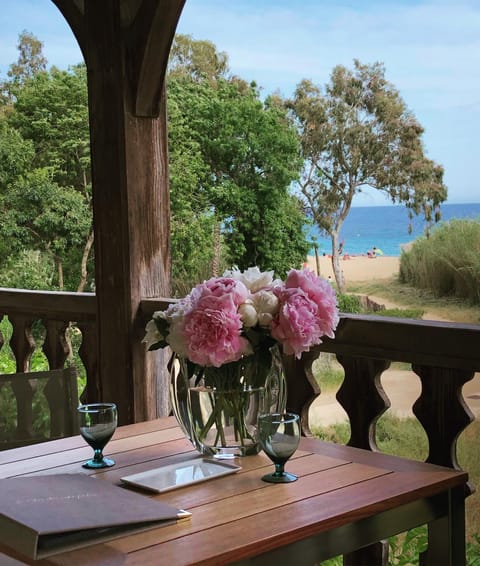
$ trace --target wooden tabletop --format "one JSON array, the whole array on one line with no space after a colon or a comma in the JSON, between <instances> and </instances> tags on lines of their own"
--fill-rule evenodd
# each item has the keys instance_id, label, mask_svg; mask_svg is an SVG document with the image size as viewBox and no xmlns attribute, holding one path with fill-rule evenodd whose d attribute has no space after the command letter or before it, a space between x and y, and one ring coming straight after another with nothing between
<instances>
[{"instance_id":1,"label":"wooden tabletop","mask_svg":"<svg viewBox=\"0 0 480 566\"><path fill-rule=\"evenodd\" d=\"M454 491L460 492L467 480L467 473L310 439L302 438L299 449L285 467L298 476L298 481L290 484L267 484L260 477L274 468L264 453L233 460L243 468L238 473L157 495L146 494L191 512L193 516L188 521L162 527L53 557L41 564L163 564L172 565L233 563L259 556L274 563L278 552L287 557L287 546L311 539L324 545L327 537L331 550L324 549L318 556L326 556L332 552L348 551L359 544L340 539L351 526L358 528L370 521L363 537L383 536L388 521L394 516L393 532L444 516L449 503L448 496ZM91 456L91 450L79 436L7 451L0 452L0 478L32 474L80 472L94 475L99 479L119 485L121 477L197 456L172 417L118 428L104 453L116 459L115 467L98 472L83 469L80 464ZM0 564L6 563L7 557L0 553ZM362 543L374 542L366 539Z\"/></svg>"}]
</instances>

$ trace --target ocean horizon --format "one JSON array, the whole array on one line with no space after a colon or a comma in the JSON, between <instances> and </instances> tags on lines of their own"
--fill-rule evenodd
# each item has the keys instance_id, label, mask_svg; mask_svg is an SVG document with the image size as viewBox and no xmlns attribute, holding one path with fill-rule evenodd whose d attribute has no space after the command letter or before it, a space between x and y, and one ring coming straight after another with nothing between
<instances>
[{"instance_id":1,"label":"ocean horizon","mask_svg":"<svg viewBox=\"0 0 480 566\"><path fill-rule=\"evenodd\" d=\"M426 223L421 215L415 217L410 221L406 207L401 205L392 205L388 206L370 206L352 207L342 227L340 234L340 242L343 242L343 251L351 255L364 255L375 246L382 254L390 256L401 256L402 247L425 234ZM455 218L480 220L480 203L466 203L462 204L442 204L441 209L442 218L440 224ZM317 243L319 253L331 254L331 241L329 237L321 236L318 228L313 226L308 233L308 240ZM313 244L308 255L314 255L315 249ZM412 230L409 234L408 227L411 222Z\"/></svg>"}]
</instances>

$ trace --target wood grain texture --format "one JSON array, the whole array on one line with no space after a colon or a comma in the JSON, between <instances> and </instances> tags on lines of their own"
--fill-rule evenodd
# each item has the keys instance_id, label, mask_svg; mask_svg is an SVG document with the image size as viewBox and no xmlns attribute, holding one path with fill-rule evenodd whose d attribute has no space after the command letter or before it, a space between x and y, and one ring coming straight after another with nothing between
<instances>
[{"instance_id":1,"label":"wood grain texture","mask_svg":"<svg viewBox=\"0 0 480 566\"><path fill-rule=\"evenodd\" d=\"M278 550L316 536L328 536L352 524L359 525L359 531L371 542L361 524L372 520L376 531L383 533L396 528L375 523L375 517L399 510L401 527L414 526L421 520L435 520L447 512L446 495L450 489L461 487L466 479L466 474L440 467L318 441L311 438L303 438L298 451L286 466L300 477L294 484L268 484L261 481L261 476L273 467L264 453L240 459L242 469L236 474L159 495L148 495L192 512L192 520L111 541L108 545L110 554L102 544L56 557L54 564L67 564L68 560L95 565L110 557L112 564L224 564L255 557L264 552ZM120 427L108 447L108 453L113 455L117 463L115 467L97 472L82 470L96 476L98 480L117 484L122 476L197 456L172 418ZM64 440L7 452L8 459L2 462L0 453L0 477L33 473L57 473L81 470L80 463L91 451L77 436ZM420 514L400 511L428 499Z\"/></svg>"}]
</instances>

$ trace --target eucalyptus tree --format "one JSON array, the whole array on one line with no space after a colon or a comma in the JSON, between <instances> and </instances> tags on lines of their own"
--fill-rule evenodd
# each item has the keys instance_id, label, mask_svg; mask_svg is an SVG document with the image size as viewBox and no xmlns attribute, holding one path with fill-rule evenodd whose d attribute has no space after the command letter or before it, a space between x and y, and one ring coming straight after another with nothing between
<instances>
[{"instance_id":1,"label":"eucalyptus tree","mask_svg":"<svg viewBox=\"0 0 480 566\"><path fill-rule=\"evenodd\" d=\"M443 168L426 157L422 140L423 128L409 110L395 87L386 80L384 66L380 63L365 66L355 59L353 71L340 65L334 68L329 82L323 90L308 80L301 81L288 105L294 115L300 136L304 166L298 185L306 207L312 219L322 231L330 235L332 247L332 263L339 291L344 291L344 282L339 260L340 249L339 238L341 228L350 210L354 197L367 186L386 193L393 203L403 203L409 210L410 215L423 213L427 221L437 221L440 216L440 204L446 199L447 190L443 182Z\"/></svg>"},{"instance_id":2,"label":"eucalyptus tree","mask_svg":"<svg viewBox=\"0 0 480 566\"><path fill-rule=\"evenodd\" d=\"M2 82L0 89L1 91L1 100L3 104L9 104L13 103L15 90L38 72L46 70L47 61L43 53L43 43L30 32L25 30L18 35L17 49L19 53L17 61L9 66L7 74L8 79Z\"/></svg>"}]
</instances>

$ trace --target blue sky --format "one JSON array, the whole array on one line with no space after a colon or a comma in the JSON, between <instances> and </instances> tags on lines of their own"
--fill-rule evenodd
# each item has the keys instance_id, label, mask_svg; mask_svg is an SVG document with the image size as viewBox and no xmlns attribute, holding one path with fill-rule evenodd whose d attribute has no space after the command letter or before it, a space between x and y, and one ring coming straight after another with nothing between
<instances>
[{"instance_id":1,"label":"blue sky","mask_svg":"<svg viewBox=\"0 0 480 566\"><path fill-rule=\"evenodd\" d=\"M380 1L360 0L302 0L187 0L177 31L199 39L210 39L219 50L227 52L232 72L247 80L255 80L265 94L277 90L288 97L301 79L307 78L322 86L327 82L334 65L341 64L351 67L354 57L364 63L383 62L386 68L386 76L399 90L406 103L425 129L424 144L428 156L445 167L445 181L449 190L448 202L480 202L480 183L477 178L476 168L479 160L478 133L480 126L480 0ZM44 44L44 52L50 64L63 68L81 61L81 54L69 29L51 0L2 0L0 15L0 76L5 77L9 64L17 59L16 45L19 33L25 29L35 34ZM373 191L355 198L354 205L388 204L384 198Z\"/></svg>"}]
</instances>

